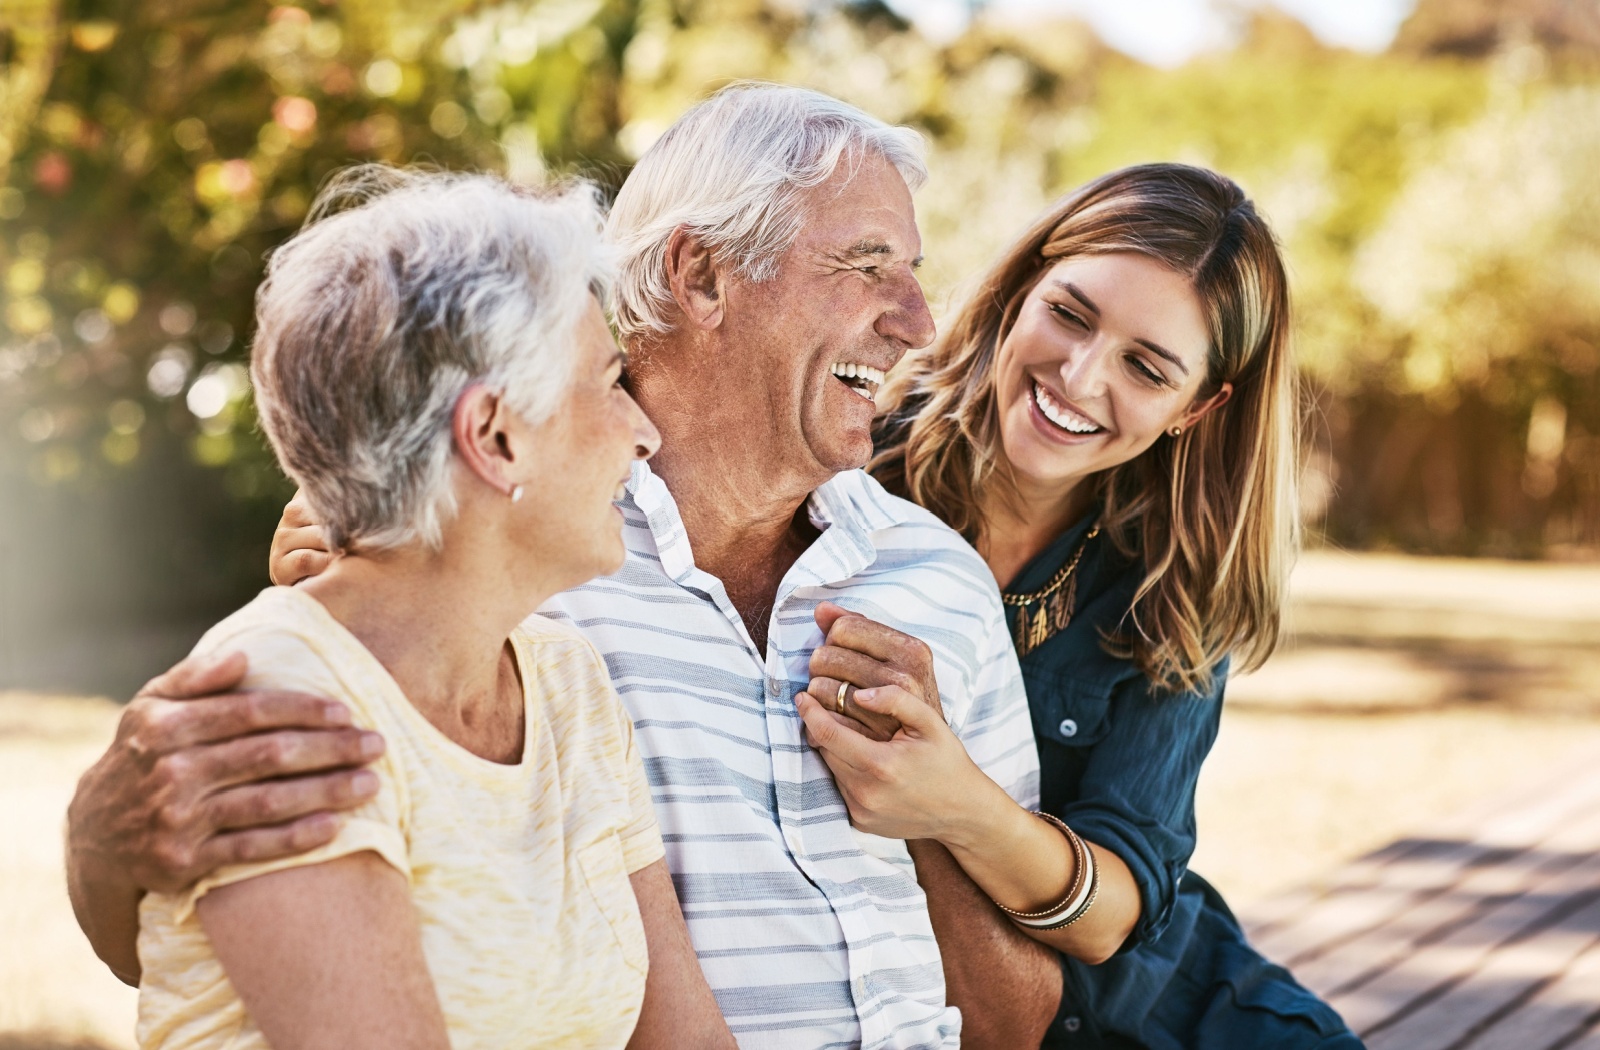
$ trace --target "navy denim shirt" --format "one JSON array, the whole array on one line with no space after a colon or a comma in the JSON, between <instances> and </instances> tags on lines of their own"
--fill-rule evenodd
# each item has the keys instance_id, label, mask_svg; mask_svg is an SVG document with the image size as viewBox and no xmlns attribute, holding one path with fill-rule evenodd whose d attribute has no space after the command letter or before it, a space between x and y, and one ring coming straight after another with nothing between
<instances>
[{"instance_id":1,"label":"navy denim shirt","mask_svg":"<svg viewBox=\"0 0 1600 1050\"><path fill-rule=\"evenodd\" d=\"M1041 807L1065 821L1086 839L1117 854L1130 867L1142 900L1141 918L1117 955L1096 967L1063 956L1064 1002L1047 1046L1100 1047L1141 1045L1156 1049L1360 1046L1333 1011L1252 949L1219 894L1186 868L1196 844L1195 791L1201 767L1217 736L1227 672L1223 664L1207 691L1182 694L1154 690L1132 661L1108 654L1102 639L1121 625L1144 573L1103 534L1089 541L1080 563L1074 616L1067 627L1021 658L1041 763ZM1019 594L1042 588L1085 539L1093 516L1070 528L1026 567L1006 588Z\"/></svg>"}]
</instances>

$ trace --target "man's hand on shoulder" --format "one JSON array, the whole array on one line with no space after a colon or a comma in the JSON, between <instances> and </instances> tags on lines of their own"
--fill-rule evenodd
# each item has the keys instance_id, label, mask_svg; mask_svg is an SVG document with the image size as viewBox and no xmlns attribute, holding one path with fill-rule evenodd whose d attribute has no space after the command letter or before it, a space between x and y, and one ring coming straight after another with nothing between
<instances>
[{"instance_id":1,"label":"man's hand on shoulder","mask_svg":"<svg viewBox=\"0 0 1600 1050\"><path fill-rule=\"evenodd\" d=\"M347 707L325 698L275 691L235 692L248 670L244 656L236 654L208 660L189 659L152 681L126 707L109 750L82 776L67 815L69 885L78 919L99 954L121 978L137 978L137 901L144 891L177 892L224 864L264 860L304 852L332 840L338 828L336 812L359 804L376 793L376 775L359 768L383 753L381 736L352 727Z\"/></svg>"}]
</instances>

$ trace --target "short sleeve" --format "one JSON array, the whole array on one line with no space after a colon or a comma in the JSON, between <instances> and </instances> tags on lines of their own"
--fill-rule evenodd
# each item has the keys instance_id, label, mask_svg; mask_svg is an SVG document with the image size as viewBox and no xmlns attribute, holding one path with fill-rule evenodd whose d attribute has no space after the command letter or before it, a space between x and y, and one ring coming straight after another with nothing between
<instances>
[{"instance_id":1,"label":"short sleeve","mask_svg":"<svg viewBox=\"0 0 1600 1050\"><path fill-rule=\"evenodd\" d=\"M1195 793L1201 766L1216 739L1227 670L1226 663L1219 668L1210 691L1175 695L1152 688L1142 674L1121 681L1110 698L1108 732L1092 749L1075 799L1056 814L1087 840L1113 852L1128 865L1141 894L1141 917L1123 946L1123 952L1156 939L1171 920L1179 884L1196 844Z\"/></svg>"},{"instance_id":2,"label":"short sleeve","mask_svg":"<svg viewBox=\"0 0 1600 1050\"><path fill-rule=\"evenodd\" d=\"M616 710L623 747L623 773L626 784L629 814L629 821L620 833L626 871L632 874L663 858L665 851L654 809L650 787L631 720L614 690L608 684L607 693Z\"/></svg>"},{"instance_id":3,"label":"short sleeve","mask_svg":"<svg viewBox=\"0 0 1600 1050\"><path fill-rule=\"evenodd\" d=\"M632 721L612 683L602 655L593 643L570 626L563 625L558 629L580 647L574 655L582 668L581 677L599 712L596 726L611 739L610 752L614 760L607 766L623 787L626 812L623 825L618 831L626 873L632 875L664 857L665 853L648 780Z\"/></svg>"},{"instance_id":4,"label":"short sleeve","mask_svg":"<svg viewBox=\"0 0 1600 1050\"><path fill-rule=\"evenodd\" d=\"M980 663L973 677L973 694L964 718L953 728L974 762L1016 802L1026 809L1038 808L1040 793L1039 764L1028 701L1016 654L997 603L995 621L979 654Z\"/></svg>"},{"instance_id":5,"label":"short sleeve","mask_svg":"<svg viewBox=\"0 0 1600 1050\"><path fill-rule=\"evenodd\" d=\"M410 881L409 853L404 827L408 800L393 748L368 768L378 777L378 793L366 803L341 815L340 829L332 841L307 853L269 861L223 866L179 895L174 919L184 922L202 897L213 889L279 871L319 864L363 851L375 852ZM196 649L196 653L242 651L249 659L249 672L243 684L243 690L279 689L306 692L343 701L351 708L355 725L376 730L367 698L357 695L305 640L290 631L258 627L217 638L208 635Z\"/></svg>"}]
</instances>

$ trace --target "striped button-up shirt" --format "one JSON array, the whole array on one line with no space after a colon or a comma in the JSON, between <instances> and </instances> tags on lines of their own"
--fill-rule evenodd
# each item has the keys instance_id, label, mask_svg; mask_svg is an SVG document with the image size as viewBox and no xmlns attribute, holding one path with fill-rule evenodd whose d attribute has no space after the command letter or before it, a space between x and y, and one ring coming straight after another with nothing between
<instances>
[{"instance_id":1,"label":"striped button-up shirt","mask_svg":"<svg viewBox=\"0 0 1600 1050\"><path fill-rule=\"evenodd\" d=\"M813 493L807 511L820 536L783 577L770 618L766 652L757 649L719 580L695 566L682 518L663 481L640 463L622 504L627 558L621 571L557 596L543 612L576 625L599 649L635 725L675 884L694 947L721 1009L743 1048L954 1047L959 1040L960 1012L946 1004L941 961L922 891L904 843L856 831L823 759L806 744L793 697L808 685L808 657L823 641L812 615L819 601L830 600L923 639L931 647L945 715L977 764L1023 806L1038 805L1038 765L1025 694L993 577L961 537L921 508L890 495L861 470L838 475Z\"/></svg>"}]
</instances>

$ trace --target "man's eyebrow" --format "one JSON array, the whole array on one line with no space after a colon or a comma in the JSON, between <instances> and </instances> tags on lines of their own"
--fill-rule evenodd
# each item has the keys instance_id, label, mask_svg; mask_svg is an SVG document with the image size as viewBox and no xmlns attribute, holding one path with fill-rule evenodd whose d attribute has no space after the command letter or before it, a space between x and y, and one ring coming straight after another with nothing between
<instances>
[{"instance_id":1,"label":"man's eyebrow","mask_svg":"<svg viewBox=\"0 0 1600 1050\"><path fill-rule=\"evenodd\" d=\"M1183 372L1185 376L1189 376L1189 369L1178 355L1154 342L1143 339L1136 339L1135 342L1169 362ZM1055 281L1056 286L1065 291L1080 302L1088 310L1098 316L1100 312L1095 303L1077 286L1069 282Z\"/></svg>"},{"instance_id":2,"label":"man's eyebrow","mask_svg":"<svg viewBox=\"0 0 1600 1050\"><path fill-rule=\"evenodd\" d=\"M897 250L894 246L885 240L869 238L862 240L835 254L836 258L846 261L867 258L878 258L895 255ZM913 270L920 268L924 260L924 256L920 254L908 263Z\"/></svg>"}]
</instances>

